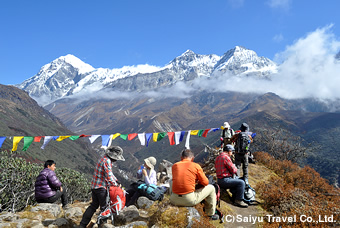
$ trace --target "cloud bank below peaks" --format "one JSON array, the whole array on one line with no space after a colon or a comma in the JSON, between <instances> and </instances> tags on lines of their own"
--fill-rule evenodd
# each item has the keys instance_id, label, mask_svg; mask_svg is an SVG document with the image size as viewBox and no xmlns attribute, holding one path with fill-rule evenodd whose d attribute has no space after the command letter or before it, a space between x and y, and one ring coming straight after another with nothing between
<instances>
[{"instance_id":1,"label":"cloud bank below peaks","mask_svg":"<svg viewBox=\"0 0 340 228\"><path fill-rule=\"evenodd\" d=\"M307 98L316 98L322 100L331 100L340 99L339 87L340 85L340 60L336 60L335 56L340 50L340 41L331 31L332 25L311 32L291 45L286 47L286 50L275 55L275 60L279 65L277 73L271 76L270 80L256 78L237 75L236 76L225 74L215 75L208 79L198 79L193 82L191 89L185 88L189 91L201 89L211 91L221 92L226 91L265 93L272 92L284 98L290 99Z\"/></svg>"}]
</instances>

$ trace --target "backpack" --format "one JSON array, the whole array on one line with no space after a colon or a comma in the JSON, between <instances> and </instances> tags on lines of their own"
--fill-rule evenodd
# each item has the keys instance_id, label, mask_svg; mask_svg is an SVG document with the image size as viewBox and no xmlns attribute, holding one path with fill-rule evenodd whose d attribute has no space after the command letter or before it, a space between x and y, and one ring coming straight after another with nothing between
<instances>
[{"instance_id":1,"label":"backpack","mask_svg":"<svg viewBox=\"0 0 340 228\"><path fill-rule=\"evenodd\" d=\"M121 187L117 186L110 186L109 190L109 194L111 203L111 205L113 205L117 204L117 207L115 207L115 211L117 212L121 210L125 207L126 199L125 193L123 189Z\"/></svg>"},{"instance_id":2,"label":"backpack","mask_svg":"<svg viewBox=\"0 0 340 228\"><path fill-rule=\"evenodd\" d=\"M236 146L237 152L238 153L242 153L244 154L248 152L250 144L250 140L249 136L247 132L240 132L237 139L236 143L237 147Z\"/></svg>"},{"instance_id":3,"label":"backpack","mask_svg":"<svg viewBox=\"0 0 340 228\"><path fill-rule=\"evenodd\" d=\"M257 204L257 200L256 202L255 198L256 193L255 190L248 184L245 185L244 197L244 201L248 204L254 203L255 201Z\"/></svg>"},{"instance_id":4,"label":"backpack","mask_svg":"<svg viewBox=\"0 0 340 228\"><path fill-rule=\"evenodd\" d=\"M163 188L158 186L154 184L150 184L142 183L143 184L139 184L138 188L138 192L142 195L140 196L144 196L153 201L160 200L158 201L162 201L164 197L164 190Z\"/></svg>"},{"instance_id":5,"label":"backpack","mask_svg":"<svg viewBox=\"0 0 340 228\"><path fill-rule=\"evenodd\" d=\"M221 194L220 192L220 188L219 186L213 178L213 176L208 175L209 184L213 185L215 187L216 199L216 206L220 207L220 198ZM222 212L216 207L215 215L216 214L218 215L220 219L220 223L223 223L224 221L224 216Z\"/></svg>"},{"instance_id":6,"label":"backpack","mask_svg":"<svg viewBox=\"0 0 340 228\"><path fill-rule=\"evenodd\" d=\"M111 186L107 189L106 206L100 213L97 218L97 222L96 222L98 225L101 224L109 218L111 217L111 220L114 221L114 214L119 214L119 210L120 212L125 206L126 201L125 192L121 187L117 186Z\"/></svg>"}]
</instances>

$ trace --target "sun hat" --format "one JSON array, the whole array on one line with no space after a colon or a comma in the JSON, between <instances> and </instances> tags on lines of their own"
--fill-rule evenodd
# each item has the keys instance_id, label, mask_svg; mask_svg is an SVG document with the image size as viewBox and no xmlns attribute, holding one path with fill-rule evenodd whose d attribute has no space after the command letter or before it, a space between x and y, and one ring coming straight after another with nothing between
<instances>
[{"instance_id":1,"label":"sun hat","mask_svg":"<svg viewBox=\"0 0 340 228\"><path fill-rule=\"evenodd\" d=\"M229 123L228 122L224 122L224 127L225 129L229 129L230 127Z\"/></svg>"},{"instance_id":2,"label":"sun hat","mask_svg":"<svg viewBox=\"0 0 340 228\"><path fill-rule=\"evenodd\" d=\"M153 170L155 165L156 165L156 158L154 157L149 157L145 159L144 160L145 164L152 170Z\"/></svg>"},{"instance_id":3,"label":"sun hat","mask_svg":"<svg viewBox=\"0 0 340 228\"><path fill-rule=\"evenodd\" d=\"M125 159L122 154L123 154L123 149L121 147L117 146L111 146L109 147L108 147L106 151L106 155L110 158L116 160L125 161Z\"/></svg>"}]
</instances>

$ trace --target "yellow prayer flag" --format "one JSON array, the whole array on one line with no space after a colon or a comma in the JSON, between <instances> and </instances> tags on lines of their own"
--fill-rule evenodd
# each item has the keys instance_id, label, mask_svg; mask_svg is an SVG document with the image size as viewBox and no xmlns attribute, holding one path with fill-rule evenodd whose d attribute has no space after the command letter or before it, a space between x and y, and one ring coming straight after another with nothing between
<instances>
[{"instance_id":1,"label":"yellow prayer flag","mask_svg":"<svg viewBox=\"0 0 340 228\"><path fill-rule=\"evenodd\" d=\"M55 140L57 141L61 141L67 138L72 137L70 136L60 136Z\"/></svg>"},{"instance_id":2,"label":"yellow prayer flag","mask_svg":"<svg viewBox=\"0 0 340 228\"><path fill-rule=\"evenodd\" d=\"M13 146L12 151L16 151L18 146L18 144L23 137L24 139L24 136L14 136L13 139Z\"/></svg>"},{"instance_id":3,"label":"yellow prayer flag","mask_svg":"<svg viewBox=\"0 0 340 228\"><path fill-rule=\"evenodd\" d=\"M120 133L116 133L112 135L112 140L116 139L117 137L121 135Z\"/></svg>"},{"instance_id":4,"label":"yellow prayer flag","mask_svg":"<svg viewBox=\"0 0 340 228\"><path fill-rule=\"evenodd\" d=\"M197 135L199 131L200 130L192 130L190 134L193 135Z\"/></svg>"},{"instance_id":5,"label":"yellow prayer flag","mask_svg":"<svg viewBox=\"0 0 340 228\"><path fill-rule=\"evenodd\" d=\"M158 136L159 133L153 133L153 141L156 142L157 142Z\"/></svg>"}]
</instances>

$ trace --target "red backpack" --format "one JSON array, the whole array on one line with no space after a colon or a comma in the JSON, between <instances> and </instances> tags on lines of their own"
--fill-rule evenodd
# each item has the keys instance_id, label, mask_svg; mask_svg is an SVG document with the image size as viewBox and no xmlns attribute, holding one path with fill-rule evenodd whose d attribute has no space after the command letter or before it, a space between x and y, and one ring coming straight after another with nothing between
<instances>
[{"instance_id":1,"label":"red backpack","mask_svg":"<svg viewBox=\"0 0 340 228\"><path fill-rule=\"evenodd\" d=\"M118 206L114 207L115 212L122 210L125 206L126 200L125 192L124 191L121 187L117 186L110 186L109 193L111 202L111 206L116 204ZM121 203L120 205L119 200L120 198ZM119 198L117 197L118 195L119 197Z\"/></svg>"}]
</instances>

